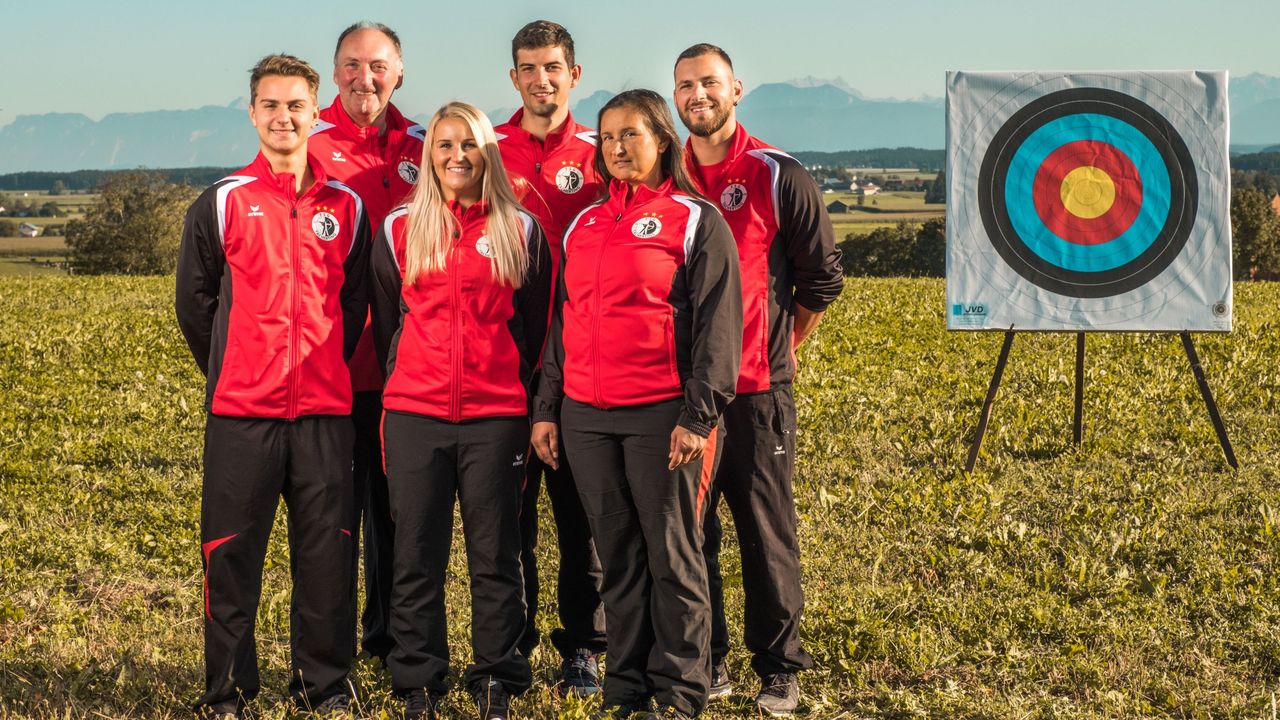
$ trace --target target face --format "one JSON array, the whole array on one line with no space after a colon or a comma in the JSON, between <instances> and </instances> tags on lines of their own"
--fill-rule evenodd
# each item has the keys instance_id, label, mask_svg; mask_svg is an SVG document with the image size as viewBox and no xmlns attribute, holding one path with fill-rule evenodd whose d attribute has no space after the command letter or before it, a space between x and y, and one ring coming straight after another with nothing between
<instances>
[{"instance_id":1,"label":"target face","mask_svg":"<svg viewBox=\"0 0 1280 720\"><path fill-rule=\"evenodd\" d=\"M948 78L948 320L951 329L1137 330L1229 330L1231 290L1225 75L1208 73L1045 74L1024 75L953 73Z\"/></svg>"}]
</instances>

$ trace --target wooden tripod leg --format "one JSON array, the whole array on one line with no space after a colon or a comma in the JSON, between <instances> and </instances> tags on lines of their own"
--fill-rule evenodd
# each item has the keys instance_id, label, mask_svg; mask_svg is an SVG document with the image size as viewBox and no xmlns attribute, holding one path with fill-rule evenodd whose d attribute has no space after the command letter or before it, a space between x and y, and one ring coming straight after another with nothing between
<instances>
[{"instance_id":1,"label":"wooden tripod leg","mask_svg":"<svg viewBox=\"0 0 1280 720\"><path fill-rule=\"evenodd\" d=\"M1003 344L981 413L976 435L972 444L965 468L966 472L972 472L976 464L977 459L990 417L993 405L1007 360L1014 337L1014 330L1010 329L1006 331Z\"/></svg>"}]
</instances>

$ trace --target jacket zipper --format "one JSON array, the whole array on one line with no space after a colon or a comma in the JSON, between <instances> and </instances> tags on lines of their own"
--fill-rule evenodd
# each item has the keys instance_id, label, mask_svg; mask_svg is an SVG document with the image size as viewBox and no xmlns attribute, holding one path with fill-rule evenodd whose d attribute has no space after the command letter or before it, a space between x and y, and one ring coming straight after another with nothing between
<instances>
[{"instance_id":1,"label":"jacket zipper","mask_svg":"<svg viewBox=\"0 0 1280 720\"><path fill-rule=\"evenodd\" d=\"M449 274L451 279L453 299L451 310L452 320L453 368L451 381L450 416L451 422L461 422L461 376L463 368L462 357L461 306L461 295L459 281L461 270L458 265L458 249L460 245L459 239L462 233L455 230L453 246L449 265L452 270Z\"/></svg>"},{"instance_id":2,"label":"jacket zipper","mask_svg":"<svg viewBox=\"0 0 1280 720\"><path fill-rule=\"evenodd\" d=\"M291 269L290 282L291 286L290 301L288 386L288 402L287 415L289 420L297 419L297 386L298 324L299 287L301 275L299 262L300 246L300 237L298 229L298 214L297 199L292 199L291 204Z\"/></svg>"},{"instance_id":3,"label":"jacket zipper","mask_svg":"<svg viewBox=\"0 0 1280 720\"><path fill-rule=\"evenodd\" d=\"M600 353L600 330L601 310L604 294L601 290L601 272L605 251L609 243L617 229L624 213L620 211L614 219L614 223L597 254L595 285L598 295L593 310L592 337L592 366L593 386L595 393L596 406L602 409L606 408L603 396L600 378L601 374Z\"/></svg>"}]
</instances>

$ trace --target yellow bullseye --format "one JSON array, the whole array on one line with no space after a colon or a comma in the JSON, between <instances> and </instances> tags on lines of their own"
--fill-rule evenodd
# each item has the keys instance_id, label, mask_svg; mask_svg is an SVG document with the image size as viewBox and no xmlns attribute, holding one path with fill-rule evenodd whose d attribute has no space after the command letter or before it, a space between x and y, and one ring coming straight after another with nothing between
<instances>
[{"instance_id":1,"label":"yellow bullseye","mask_svg":"<svg viewBox=\"0 0 1280 720\"><path fill-rule=\"evenodd\" d=\"M1114 182L1106 172L1094 166L1081 166L1068 173L1063 179L1060 189L1061 199L1065 207L1071 214L1084 219L1094 219L1107 213L1115 201L1116 191Z\"/></svg>"}]
</instances>

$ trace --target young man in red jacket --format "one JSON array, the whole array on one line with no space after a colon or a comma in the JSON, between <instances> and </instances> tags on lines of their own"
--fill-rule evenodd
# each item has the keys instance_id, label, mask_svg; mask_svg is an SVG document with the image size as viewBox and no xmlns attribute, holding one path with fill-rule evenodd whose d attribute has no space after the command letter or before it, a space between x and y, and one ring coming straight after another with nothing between
<instances>
[{"instance_id":1,"label":"young man in red jacket","mask_svg":"<svg viewBox=\"0 0 1280 720\"><path fill-rule=\"evenodd\" d=\"M418 180L424 128L406 119L391 102L392 93L404 82L399 35L386 25L363 22L351 25L340 34L335 50L333 78L339 93L331 105L323 110L309 142L311 154L327 173L352 187L364 200L371 228L377 229L390 211L404 201ZM354 484L357 519L352 526L363 534L365 571L365 606L361 618L363 651L384 661L392 646L389 625L393 531L386 480L381 463L380 419L383 372L374 354L370 330L367 325L350 365L354 399L352 415L355 427ZM358 564L358 549L352 561Z\"/></svg>"},{"instance_id":2,"label":"young man in red jacket","mask_svg":"<svg viewBox=\"0 0 1280 720\"><path fill-rule=\"evenodd\" d=\"M317 119L318 76L309 65L287 54L264 57L252 71L250 118L260 137L260 153L250 165L206 190L189 209L180 248L175 303L180 326L199 368L206 376L206 423L201 511L206 689L196 708L217 718L240 718L260 689L254 634L267 542L281 495L287 505L293 591L291 611L292 677L289 690L300 707L349 716L348 682L354 624L349 558L352 551L351 390L347 364L366 316L369 233L361 198L307 157L307 136Z\"/></svg>"},{"instance_id":3,"label":"young man in red jacket","mask_svg":"<svg viewBox=\"0 0 1280 720\"><path fill-rule=\"evenodd\" d=\"M513 38L511 81L522 97L522 108L506 123L495 128L504 164L523 205L536 217L546 233L557 273L560 266L561 238L566 227L580 211L596 199L604 187L594 166L596 132L575 122L569 109L570 91L581 78L581 66L575 63L573 39L564 26L542 19L525 25ZM605 650L604 615L599 593L601 571L584 512L568 463L562 460L557 470L544 465L536 456L529 459L521 514L522 556L528 616L521 648L526 655L539 643L536 615L539 585L535 555L538 527L537 500L543 475L557 528L560 557L557 596L561 628L552 631L549 638L562 657L561 691L584 695L600 691L597 655Z\"/></svg>"},{"instance_id":4,"label":"young man in red jacket","mask_svg":"<svg viewBox=\"0 0 1280 720\"><path fill-rule=\"evenodd\" d=\"M743 351L736 396L725 411L721 424L723 451L705 521L705 553L712 599L712 698L729 695L730 685L724 661L729 649L719 562L721 529L715 506L722 494L734 519L741 551L745 610L744 641L753 655L752 668L763 680L755 701L760 711L789 716L798 703L797 672L812 667L812 659L800 644L799 628L803 599L792 482L795 447L795 406L791 386L795 371L794 351L817 326L825 309L842 291L843 277L831 225L815 182L795 159L753 137L736 121L735 109L744 94L727 53L712 44L698 44L681 53L675 65L674 105L690 133L685 158L690 173L705 195L718 205L735 236L741 266L744 320Z\"/></svg>"}]
</instances>

